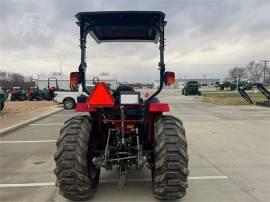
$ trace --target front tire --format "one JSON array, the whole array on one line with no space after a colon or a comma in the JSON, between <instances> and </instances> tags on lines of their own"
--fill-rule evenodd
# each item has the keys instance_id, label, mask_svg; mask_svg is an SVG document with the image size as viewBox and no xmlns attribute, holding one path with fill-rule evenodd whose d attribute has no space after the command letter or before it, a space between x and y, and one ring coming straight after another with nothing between
<instances>
[{"instance_id":1,"label":"front tire","mask_svg":"<svg viewBox=\"0 0 270 202\"><path fill-rule=\"evenodd\" d=\"M95 167L92 163L93 151L95 139L92 135L92 123L89 116L75 116L67 121L63 127L60 132L60 136L57 141L57 151L54 156L56 167L54 171L57 179L56 186L59 186L59 191L61 195L70 200L78 201L82 200L86 200L92 197L97 186L99 182L100 170Z\"/></svg>"},{"instance_id":2,"label":"front tire","mask_svg":"<svg viewBox=\"0 0 270 202\"><path fill-rule=\"evenodd\" d=\"M154 125L155 141L154 162L154 166L152 172L153 184L153 188L154 196L159 199L164 200L174 200L182 198L186 193L186 189L188 185L188 181L187 180L189 171L188 168L188 164L187 141L185 135L185 131L182 122L178 119L172 116L161 116L156 119Z\"/></svg>"}]
</instances>

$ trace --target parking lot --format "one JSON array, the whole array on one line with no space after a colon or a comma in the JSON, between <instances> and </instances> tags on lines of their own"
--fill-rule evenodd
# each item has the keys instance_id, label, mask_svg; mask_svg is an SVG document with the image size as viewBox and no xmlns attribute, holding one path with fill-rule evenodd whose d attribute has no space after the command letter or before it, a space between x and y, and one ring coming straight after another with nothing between
<instances>
[{"instance_id":1,"label":"parking lot","mask_svg":"<svg viewBox=\"0 0 270 202\"><path fill-rule=\"evenodd\" d=\"M270 109L256 106L220 106L202 102L196 97L188 97L182 96L179 90L164 90L160 97L162 101L167 102L171 105L171 113L184 121L189 144L190 170L189 188L187 194L181 201L186 202L208 201L229 202L270 201ZM53 173L54 165L53 155L55 151L55 141L65 120L76 114L72 111L63 110L57 113L0 137L0 201L22 202L27 201L66 201L58 192L54 185L55 178ZM117 170L110 172L102 172L100 185L92 201L157 201L152 197L151 178L150 172L146 168L141 171L132 171L128 174L126 185L122 190L118 190L118 174Z\"/></svg>"}]
</instances>

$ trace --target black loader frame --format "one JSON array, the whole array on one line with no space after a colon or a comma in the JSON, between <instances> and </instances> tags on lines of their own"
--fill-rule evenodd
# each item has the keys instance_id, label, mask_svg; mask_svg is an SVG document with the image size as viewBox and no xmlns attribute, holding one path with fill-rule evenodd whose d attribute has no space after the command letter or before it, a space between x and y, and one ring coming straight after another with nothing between
<instances>
[{"instance_id":1,"label":"black loader frame","mask_svg":"<svg viewBox=\"0 0 270 202\"><path fill-rule=\"evenodd\" d=\"M253 85L262 93L260 94L263 94L266 98L267 100L263 102L256 102L256 104L257 106L270 107L270 92L266 89L264 85L260 83L257 83ZM248 86L243 86L238 88L238 91L241 96L250 104L254 104L253 100L250 97L245 91L250 89L250 85L246 85Z\"/></svg>"}]
</instances>

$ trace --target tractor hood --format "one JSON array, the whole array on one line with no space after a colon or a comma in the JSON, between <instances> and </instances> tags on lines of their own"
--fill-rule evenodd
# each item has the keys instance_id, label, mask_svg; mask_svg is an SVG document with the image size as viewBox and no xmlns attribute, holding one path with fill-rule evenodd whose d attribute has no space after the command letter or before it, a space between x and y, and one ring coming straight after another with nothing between
<instances>
[{"instance_id":1,"label":"tractor hood","mask_svg":"<svg viewBox=\"0 0 270 202\"><path fill-rule=\"evenodd\" d=\"M77 23L80 27L83 24L87 26L89 30L90 35L94 38L97 43L105 42L122 41L145 41L157 43L160 35L160 27L166 23L164 20L165 14L159 11L104 11L100 12L80 12L75 15L79 22Z\"/></svg>"}]
</instances>

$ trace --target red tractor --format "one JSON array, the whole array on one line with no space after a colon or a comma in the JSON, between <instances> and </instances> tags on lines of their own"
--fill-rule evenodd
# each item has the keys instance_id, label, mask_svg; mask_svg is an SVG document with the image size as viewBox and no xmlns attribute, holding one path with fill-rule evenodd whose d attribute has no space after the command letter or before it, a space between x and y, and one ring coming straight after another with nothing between
<instances>
[{"instance_id":1,"label":"red tractor","mask_svg":"<svg viewBox=\"0 0 270 202\"><path fill-rule=\"evenodd\" d=\"M146 166L152 171L153 191L155 197L159 199L179 199L186 194L188 174L188 163L187 142L182 121L173 116L162 114L169 111L169 104L160 102L156 97L161 91L164 85L170 85L175 81L174 72L165 72L164 55L164 28L166 24L164 13L157 11L107 11L103 12L79 12L76 16L80 30L81 63L79 67L79 72L72 72L70 81L75 85L79 82L88 96L78 96L76 108L76 112L88 112L90 115L79 115L67 120L60 132L60 136L57 141L57 150L54 157L56 164L54 172L57 178L56 185L63 196L71 200L85 200L92 197L99 183L100 169L111 170L115 167L119 170L119 187L123 186L125 177L130 169L141 169ZM160 57L159 67L160 75L160 82L159 89L146 100L140 99L140 93L127 86L119 86L115 91L109 90L105 83L97 82L90 95L85 86L85 73L87 65L85 60L86 40L88 33L99 43L114 41L142 41L159 43Z\"/></svg>"}]
</instances>

